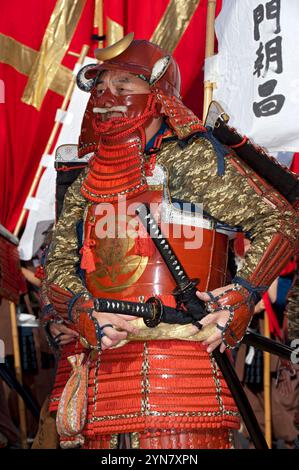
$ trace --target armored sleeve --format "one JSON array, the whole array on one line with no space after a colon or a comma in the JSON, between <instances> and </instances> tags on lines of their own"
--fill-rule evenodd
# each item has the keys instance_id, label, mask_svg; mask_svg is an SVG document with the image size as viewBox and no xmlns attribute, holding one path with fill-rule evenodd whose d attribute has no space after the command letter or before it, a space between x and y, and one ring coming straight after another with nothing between
<instances>
[{"instance_id":1,"label":"armored sleeve","mask_svg":"<svg viewBox=\"0 0 299 470\"><path fill-rule=\"evenodd\" d=\"M169 188L172 196L187 201L203 204L203 210L210 214L215 219L231 226L236 226L250 234L251 246L246 254L245 262L233 280L235 286L229 289L219 296L214 310L225 305L230 308L230 316L222 333L222 337L227 347L234 347L242 340L253 314L254 302L258 301L262 292L266 291L268 287L279 274L296 249L298 238L298 218L296 213L286 200L232 152L224 157L219 150L219 146L216 152L211 142L204 138L198 138L182 150L173 147L171 152L162 151L160 158L168 169L170 174Z\"/></svg>"},{"instance_id":2,"label":"armored sleeve","mask_svg":"<svg viewBox=\"0 0 299 470\"><path fill-rule=\"evenodd\" d=\"M252 245L245 258L245 262L237 276L249 280L252 284L269 286L281 270L293 253L296 247L298 238L298 218L296 212L284 198L243 162L232 152L225 157L225 170L222 176L218 175L219 158L212 144L204 138L199 138L182 150L172 151L170 156L162 152L162 157L170 174L170 189L172 196L196 203L203 203L203 209L216 219L229 225L241 227L244 231L250 234Z\"/></svg>"},{"instance_id":3,"label":"armored sleeve","mask_svg":"<svg viewBox=\"0 0 299 470\"><path fill-rule=\"evenodd\" d=\"M83 219L87 202L80 191L81 185L86 173L84 171L68 189L65 198L62 212L59 220L55 228L52 241L47 258L45 269L45 279L47 294L56 312L65 319L74 323L76 328L79 332L90 344L97 345L97 339L93 321L90 315L93 308L93 300L80 277L78 273L78 269L80 261L78 234L78 225Z\"/></svg>"}]
</instances>

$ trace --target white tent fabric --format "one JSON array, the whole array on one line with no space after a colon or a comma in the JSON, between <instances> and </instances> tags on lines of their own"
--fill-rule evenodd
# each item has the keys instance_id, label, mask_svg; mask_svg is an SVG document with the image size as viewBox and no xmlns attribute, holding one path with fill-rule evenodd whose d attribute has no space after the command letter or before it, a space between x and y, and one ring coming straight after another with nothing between
<instances>
[{"instance_id":1,"label":"white tent fabric","mask_svg":"<svg viewBox=\"0 0 299 470\"><path fill-rule=\"evenodd\" d=\"M63 120L63 125L53 153L54 154L42 157L43 164L46 168L40 180L38 188L35 197L26 201L25 207L28 207L29 213L25 230L20 240L19 248L20 258L23 260L30 260L35 254L40 247L44 239L43 232L54 222L55 216L55 195L56 173L54 166L54 157L57 148L64 144L77 144L84 112L90 95L82 91L76 86L75 87L66 114L60 112L56 118ZM95 59L87 57L83 65L91 63L95 63Z\"/></svg>"},{"instance_id":2,"label":"white tent fabric","mask_svg":"<svg viewBox=\"0 0 299 470\"><path fill-rule=\"evenodd\" d=\"M248 136L271 152L279 151L296 152L299 148L299 80L298 76L299 64L299 56L297 50L299 39L298 19L299 15L299 0L223 0L222 9L216 21L216 32L218 40L219 52L214 61L207 66L207 72L212 80L216 77L217 87L212 98L218 101L230 116L230 124L244 134Z\"/></svg>"}]
</instances>

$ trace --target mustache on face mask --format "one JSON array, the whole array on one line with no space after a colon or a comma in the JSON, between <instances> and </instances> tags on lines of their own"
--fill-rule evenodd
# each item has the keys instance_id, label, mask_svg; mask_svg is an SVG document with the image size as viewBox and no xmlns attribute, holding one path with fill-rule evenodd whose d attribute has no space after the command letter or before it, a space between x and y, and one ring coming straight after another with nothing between
<instances>
[{"instance_id":1,"label":"mustache on face mask","mask_svg":"<svg viewBox=\"0 0 299 470\"><path fill-rule=\"evenodd\" d=\"M110 108L103 108L97 107L93 108L93 113L97 113L104 114L114 112L120 112L124 113L127 112L128 109L127 106L123 106L119 105L121 106L114 106Z\"/></svg>"}]
</instances>

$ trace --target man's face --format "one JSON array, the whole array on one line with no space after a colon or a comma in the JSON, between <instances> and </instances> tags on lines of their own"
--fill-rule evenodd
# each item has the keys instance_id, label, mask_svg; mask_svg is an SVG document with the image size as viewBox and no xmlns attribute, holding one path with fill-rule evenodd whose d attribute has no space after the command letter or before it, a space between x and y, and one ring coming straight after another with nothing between
<instances>
[{"instance_id":1,"label":"man's face","mask_svg":"<svg viewBox=\"0 0 299 470\"><path fill-rule=\"evenodd\" d=\"M147 82L128 72L117 70L114 71L104 71L100 76L96 86L95 99L96 106L92 109L102 121L106 121L117 118L126 117L134 117L144 111L147 100L147 96L150 92L150 88ZM142 95L138 97L132 97L132 95Z\"/></svg>"}]
</instances>

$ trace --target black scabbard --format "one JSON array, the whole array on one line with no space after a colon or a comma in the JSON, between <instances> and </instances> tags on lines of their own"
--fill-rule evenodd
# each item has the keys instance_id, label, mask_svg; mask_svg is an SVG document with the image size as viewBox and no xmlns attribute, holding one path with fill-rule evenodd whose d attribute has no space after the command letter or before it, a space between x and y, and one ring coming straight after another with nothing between
<instances>
[{"instance_id":1,"label":"black scabbard","mask_svg":"<svg viewBox=\"0 0 299 470\"><path fill-rule=\"evenodd\" d=\"M248 346L252 346L265 352L279 356L281 358L292 362L292 356L296 350L285 344L280 343L257 333L250 332L249 329L242 340L242 343Z\"/></svg>"},{"instance_id":2,"label":"black scabbard","mask_svg":"<svg viewBox=\"0 0 299 470\"><path fill-rule=\"evenodd\" d=\"M245 392L233 366L231 363L229 358L225 352L221 354L219 346L213 351L212 355L216 362L228 386L244 422L249 434L256 449L268 449L268 446L252 408Z\"/></svg>"},{"instance_id":3,"label":"black scabbard","mask_svg":"<svg viewBox=\"0 0 299 470\"><path fill-rule=\"evenodd\" d=\"M40 408L35 398L32 394L30 390L19 383L15 376L10 370L6 364L0 364L0 377L11 389L15 390L18 394L23 400L26 406L31 412L35 419L38 421L40 416Z\"/></svg>"},{"instance_id":4,"label":"black scabbard","mask_svg":"<svg viewBox=\"0 0 299 470\"><path fill-rule=\"evenodd\" d=\"M106 312L115 314L119 314L135 316L143 319L148 327L148 321L152 321L156 318L156 313L155 309L158 305L153 301L157 299L153 297L144 303L121 300L117 300L110 298L94 298L94 309L98 312ZM193 318L184 312L179 311L174 308L163 305L160 300L161 315L158 314L159 322L170 324L179 324L183 325L192 323ZM158 323L152 326L157 326Z\"/></svg>"}]
</instances>

